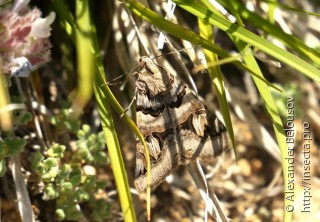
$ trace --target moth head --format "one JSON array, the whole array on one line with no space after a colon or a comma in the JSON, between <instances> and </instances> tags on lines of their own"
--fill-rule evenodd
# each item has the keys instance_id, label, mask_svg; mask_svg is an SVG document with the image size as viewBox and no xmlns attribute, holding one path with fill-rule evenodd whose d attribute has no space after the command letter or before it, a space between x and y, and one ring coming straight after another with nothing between
<instances>
[{"instance_id":1,"label":"moth head","mask_svg":"<svg viewBox=\"0 0 320 222\"><path fill-rule=\"evenodd\" d=\"M156 64L151 58L145 56L140 58L139 62L140 70L138 79L136 83L138 90L144 93L146 92L152 97L160 94L164 94L168 93L171 89L174 81L174 77L167 72L167 71Z\"/></svg>"},{"instance_id":2,"label":"moth head","mask_svg":"<svg viewBox=\"0 0 320 222\"><path fill-rule=\"evenodd\" d=\"M150 59L152 63L152 61L149 57L145 56L142 56L139 60L139 64L140 68L142 68L149 62L150 64Z\"/></svg>"}]
</instances>

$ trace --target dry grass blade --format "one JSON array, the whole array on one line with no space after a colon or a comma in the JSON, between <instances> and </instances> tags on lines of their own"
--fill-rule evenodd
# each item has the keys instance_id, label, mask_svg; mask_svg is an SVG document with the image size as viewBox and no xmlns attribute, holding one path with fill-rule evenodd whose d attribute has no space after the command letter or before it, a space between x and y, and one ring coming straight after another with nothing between
<instances>
[{"instance_id":1,"label":"dry grass blade","mask_svg":"<svg viewBox=\"0 0 320 222\"><path fill-rule=\"evenodd\" d=\"M34 214L31 203L29 195L24 179L24 177L21 171L21 166L19 156L15 156L11 158L12 160L12 170L17 198L20 214L21 218L23 222L34 222L35 220Z\"/></svg>"},{"instance_id":2,"label":"dry grass blade","mask_svg":"<svg viewBox=\"0 0 320 222\"><path fill-rule=\"evenodd\" d=\"M205 214L209 213L216 221L221 222L228 222L228 220L220 205L218 200L215 194L213 193L211 188L209 187L199 161L198 161L187 164L187 168L195 183L206 206L206 209ZM204 215L204 219L208 216ZM204 220L207 221L207 219Z\"/></svg>"}]
</instances>

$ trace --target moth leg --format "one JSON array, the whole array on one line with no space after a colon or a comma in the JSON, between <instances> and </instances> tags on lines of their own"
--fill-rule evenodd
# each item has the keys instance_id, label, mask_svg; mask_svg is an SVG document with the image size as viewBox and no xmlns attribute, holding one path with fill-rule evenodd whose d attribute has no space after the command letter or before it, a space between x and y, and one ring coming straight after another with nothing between
<instances>
[{"instance_id":1,"label":"moth leg","mask_svg":"<svg viewBox=\"0 0 320 222\"><path fill-rule=\"evenodd\" d=\"M120 118L122 118L131 107L133 103L136 99L137 88L136 86L134 93L134 95L129 105L124 111L121 115Z\"/></svg>"}]
</instances>

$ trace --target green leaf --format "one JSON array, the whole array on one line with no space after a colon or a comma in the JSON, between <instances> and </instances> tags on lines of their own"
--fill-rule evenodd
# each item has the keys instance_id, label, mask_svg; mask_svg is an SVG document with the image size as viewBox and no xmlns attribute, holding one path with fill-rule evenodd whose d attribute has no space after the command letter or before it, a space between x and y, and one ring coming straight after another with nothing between
<instances>
[{"instance_id":1,"label":"green leaf","mask_svg":"<svg viewBox=\"0 0 320 222\"><path fill-rule=\"evenodd\" d=\"M64 210L62 209L56 209L55 214L57 219L60 220L64 220L66 216Z\"/></svg>"},{"instance_id":2,"label":"green leaf","mask_svg":"<svg viewBox=\"0 0 320 222\"><path fill-rule=\"evenodd\" d=\"M81 182L82 176L81 170L79 169L74 169L70 174L69 178L70 177L69 181L71 182L74 187L78 186Z\"/></svg>"},{"instance_id":3,"label":"green leaf","mask_svg":"<svg viewBox=\"0 0 320 222\"><path fill-rule=\"evenodd\" d=\"M56 188L54 184L53 183L49 183L45 188L45 192L49 198L50 199L56 199L59 195L59 193Z\"/></svg>"},{"instance_id":4,"label":"green leaf","mask_svg":"<svg viewBox=\"0 0 320 222\"><path fill-rule=\"evenodd\" d=\"M64 156L64 152L66 148L64 145L56 144L53 145L53 146L48 149L47 154L49 157L62 158Z\"/></svg>"},{"instance_id":5,"label":"green leaf","mask_svg":"<svg viewBox=\"0 0 320 222\"><path fill-rule=\"evenodd\" d=\"M26 144L26 140L19 137L7 137L2 141L0 141L0 158L8 157L9 156L13 156L21 152Z\"/></svg>"},{"instance_id":6,"label":"green leaf","mask_svg":"<svg viewBox=\"0 0 320 222\"><path fill-rule=\"evenodd\" d=\"M64 182L63 184L62 182L60 189L62 193L66 193L71 192L74 188L75 187L71 184L73 183L68 182Z\"/></svg>"}]
</instances>

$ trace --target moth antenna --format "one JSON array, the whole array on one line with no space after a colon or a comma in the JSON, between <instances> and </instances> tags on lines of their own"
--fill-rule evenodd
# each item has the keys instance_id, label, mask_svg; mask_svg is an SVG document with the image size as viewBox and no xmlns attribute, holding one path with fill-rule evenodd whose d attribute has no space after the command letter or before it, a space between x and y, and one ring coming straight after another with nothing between
<instances>
[{"instance_id":1,"label":"moth antenna","mask_svg":"<svg viewBox=\"0 0 320 222\"><path fill-rule=\"evenodd\" d=\"M152 59L155 59L162 56L167 55L176 54L176 53L192 49L199 47L201 46L199 45L196 46L187 48L185 48L177 50L175 48L175 51L171 52L158 55L153 57ZM173 49L173 46L172 47Z\"/></svg>"},{"instance_id":2,"label":"moth antenna","mask_svg":"<svg viewBox=\"0 0 320 222\"><path fill-rule=\"evenodd\" d=\"M125 73L109 81L104 84L109 85L114 85L122 83L123 81L116 82L116 80L117 80L123 77L124 75L125 77L128 73L129 72Z\"/></svg>"},{"instance_id":3,"label":"moth antenna","mask_svg":"<svg viewBox=\"0 0 320 222\"><path fill-rule=\"evenodd\" d=\"M109 81L101 85L101 86L108 85L112 85L123 84L125 85L130 78L138 74L137 73L132 71L137 68L140 65L138 65L136 66L129 71ZM123 77L124 76L128 76L122 81L115 81ZM123 86L119 87L123 89L125 87ZM134 73L130 75L127 74L130 73Z\"/></svg>"}]
</instances>

